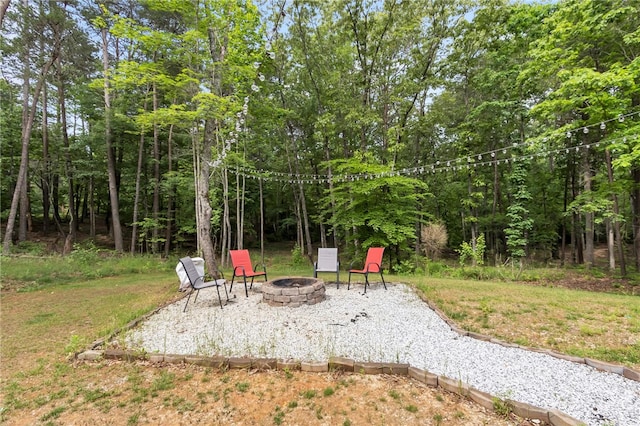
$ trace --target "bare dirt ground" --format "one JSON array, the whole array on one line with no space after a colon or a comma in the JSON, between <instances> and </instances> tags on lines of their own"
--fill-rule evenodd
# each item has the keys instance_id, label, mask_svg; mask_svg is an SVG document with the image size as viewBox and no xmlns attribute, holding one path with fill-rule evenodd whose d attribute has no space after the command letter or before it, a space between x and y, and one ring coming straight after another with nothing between
<instances>
[{"instance_id":1,"label":"bare dirt ground","mask_svg":"<svg viewBox=\"0 0 640 426\"><path fill-rule=\"evenodd\" d=\"M330 373L312 373L297 371L263 371L239 370L219 371L191 365L155 365L117 361L77 364L43 390L40 377L26 377L19 386L34 390L27 393L29 408L11 413L5 420L4 425L49 424L72 425L132 425L136 424L175 425L205 424L210 425L467 425L527 425L540 424L518 418L507 412L502 415L489 411L458 395L427 386L410 378L397 376Z\"/></svg>"}]
</instances>

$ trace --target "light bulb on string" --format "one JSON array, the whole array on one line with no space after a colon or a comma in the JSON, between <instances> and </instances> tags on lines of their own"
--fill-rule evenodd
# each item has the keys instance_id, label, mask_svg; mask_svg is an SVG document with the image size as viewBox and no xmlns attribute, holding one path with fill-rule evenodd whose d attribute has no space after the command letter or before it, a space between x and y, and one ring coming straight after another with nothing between
<instances>
[{"instance_id":1,"label":"light bulb on string","mask_svg":"<svg viewBox=\"0 0 640 426\"><path fill-rule=\"evenodd\" d=\"M622 123L623 121L624 123L625 117L622 115L620 115L618 119L618 121Z\"/></svg>"},{"instance_id":2,"label":"light bulb on string","mask_svg":"<svg viewBox=\"0 0 640 426\"><path fill-rule=\"evenodd\" d=\"M588 127L584 127L583 129L583 133L586 134L590 133L589 132L589 131Z\"/></svg>"},{"instance_id":3,"label":"light bulb on string","mask_svg":"<svg viewBox=\"0 0 640 426\"><path fill-rule=\"evenodd\" d=\"M607 129L606 128L606 125L603 121L600 125L600 129L603 130Z\"/></svg>"},{"instance_id":4,"label":"light bulb on string","mask_svg":"<svg viewBox=\"0 0 640 426\"><path fill-rule=\"evenodd\" d=\"M567 138L571 138L572 135L570 131L567 131L566 136Z\"/></svg>"}]
</instances>

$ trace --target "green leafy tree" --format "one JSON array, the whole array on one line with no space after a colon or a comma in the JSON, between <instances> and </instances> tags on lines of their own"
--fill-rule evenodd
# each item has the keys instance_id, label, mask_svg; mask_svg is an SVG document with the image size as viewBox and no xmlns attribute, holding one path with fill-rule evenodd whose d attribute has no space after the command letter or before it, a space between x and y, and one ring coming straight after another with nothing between
<instances>
[{"instance_id":1,"label":"green leafy tree","mask_svg":"<svg viewBox=\"0 0 640 426\"><path fill-rule=\"evenodd\" d=\"M522 260L526 255L529 233L533 227L533 222L529 215L529 211L528 204L531 199L531 194L527 187L527 171L523 162L513 162L511 173L509 178L511 198L506 215L509 221L505 231L507 247L513 262L518 264L522 269Z\"/></svg>"},{"instance_id":2,"label":"green leafy tree","mask_svg":"<svg viewBox=\"0 0 640 426\"><path fill-rule=\"evenodd\" d=\"M350 160L334 160L332 166L338 175L343 176L343 180L335 182L333 191L325 195L323 204L330 223L348 234L347 241L353 244L356 248L365 250L373 246L394 246L405 249L416 240L415 218L419 216L417 208L420 200L429 195L426 184L417 179L400 175L388 167L377 164L372 155L359 155ZM336 207L335 213L329 209L332 200Z\"/></svg>"},{"instance_id":3,"label":"green leafy tree","mask_svg":"<svg viewBox=\"0 0 640 426\"><path fill-rule=\"evenodd\" d=\"M558 132L547 132L546 141L556 147L561 143L593 144L599 154L601 167L595 168L596 174L604 173L611 185L616 178L616 173L628 174L630 169L613 169L610 141L618 141L625 133L625 129L635 125L609 121L627 112L630 107L637 106L639 89L638 58L640 51L638 32L640 21L640 4L636 1L609 0L605 1L581 0L571 0L560 3L554 13L546 22L549 28L548 34L540 38L532 52L533 59L527 69L523 70L522 77L547 83L551 88L544 100L533 108L533 112L539 119L566 123ZM611 194L612 215L616 246L622 274L626 273L623 249L621 213L618 194ZM591 165L584 155L578 158L574 168L580 171L587 186L573 189L573 193L591 190ZM565 131L605 122L611 123L595 131L571 134L564 138ZM587 226L591 221L591 213L587 211ZM580 237L581 231L574 236L574 242ZM625 196L629 197L631 189L627 188ZM627 163L633 168L636 163Z\"/></svg>"}]
</instances>

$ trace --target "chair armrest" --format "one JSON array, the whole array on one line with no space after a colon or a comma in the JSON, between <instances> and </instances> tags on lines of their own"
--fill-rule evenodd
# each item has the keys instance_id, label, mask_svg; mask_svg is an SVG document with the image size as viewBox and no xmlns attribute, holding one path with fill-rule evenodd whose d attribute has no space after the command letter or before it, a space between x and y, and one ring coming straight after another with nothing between
<instances>
[{"instance_id":1,"label":"chair armrest","mask_svg":"<svg viewBox=\"0 0 640 426\"><path fill-rule=\"evenodd\" d=\"M370 265L376 265L381 272L382 270L382 268L380 264L373 262L369 263L368 263L365 268L366 271L370 271L369 270Z\"/></svg>"},{"instance_id":2,"label":"chair armrest","mask_svg":"<svg viewBox=\"0 0 640 426\"><path fill-rule=\"evenodd\" d=\"M209 273L204 275L212 280L225 279L224 274L222 270L218 270L213 274Z\"/></svg>"},{"instance_id":3,"label":"chair armrest","mask_svg":"<svg viewBox=\"0 0 640 426\"><path fill-rule=\"evenodd\" d=\"M262 265L262 268L265 273L266 273L266 267L263 263ZM258 266L257 264L254 268L254 272L256 272L258 268Z\"/></svg>"}]
</instances>

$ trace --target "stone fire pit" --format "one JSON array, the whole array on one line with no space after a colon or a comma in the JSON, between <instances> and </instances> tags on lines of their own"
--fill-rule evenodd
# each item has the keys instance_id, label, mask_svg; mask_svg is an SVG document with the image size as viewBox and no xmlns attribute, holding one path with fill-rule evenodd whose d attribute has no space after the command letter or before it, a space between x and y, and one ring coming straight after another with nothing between
<instances>
[{"instance_id":1,"label":"stone fire pit","mask_svg":"<svg viewBox=\"0 0 640 426\"><path fill-rule=\"evenodd\" d=\"M288 277L286 278L281 278L268 281L261 286L263 297L263 301L267 303L271 306L283 306L298 307L304 304L312 305L325 300L325 285L323 280L315 278L295 277Z\"/></svg>"}]
</instances>

